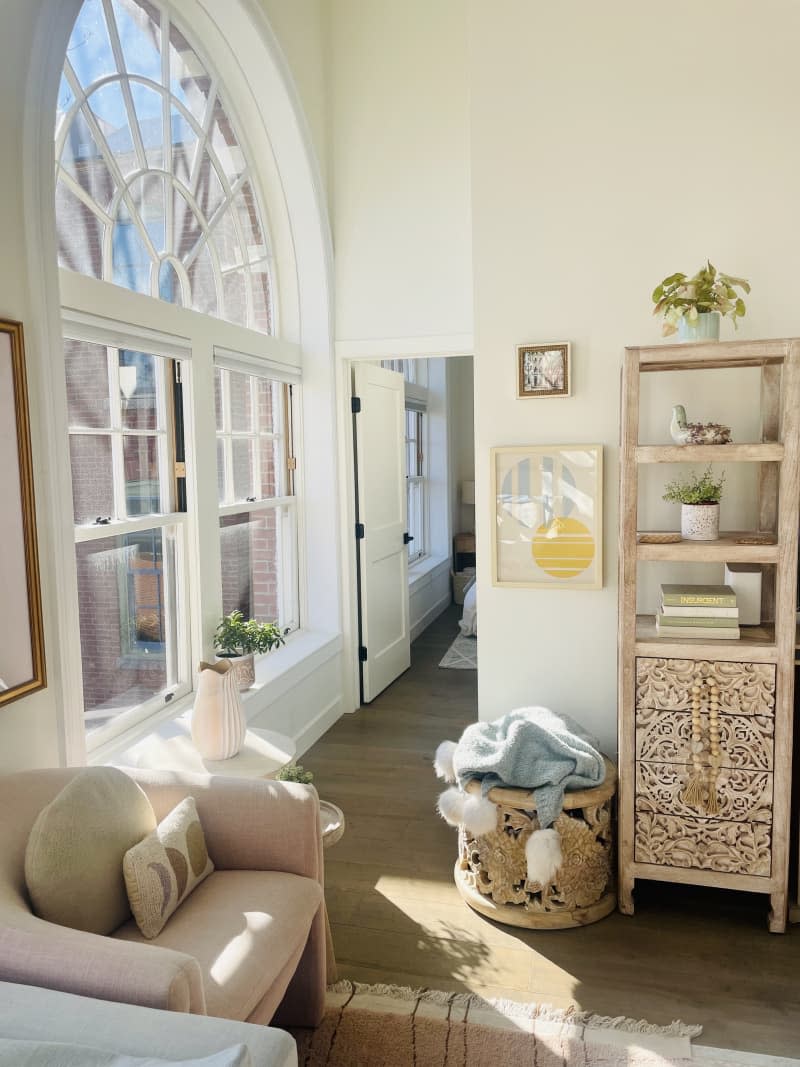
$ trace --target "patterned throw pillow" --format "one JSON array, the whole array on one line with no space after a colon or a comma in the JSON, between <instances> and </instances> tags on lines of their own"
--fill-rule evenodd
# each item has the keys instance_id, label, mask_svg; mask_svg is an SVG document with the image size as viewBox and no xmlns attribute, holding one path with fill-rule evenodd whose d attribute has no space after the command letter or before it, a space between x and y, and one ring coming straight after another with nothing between
<instances>
[{"instance_id":1,"label":"patterned throw pillow","mask_svg":"<svg viewBox=\"0 0 800 1067\"><path fill-rule=\"evenodd\" d=\"M208 855L203 831L198 817L194 798L188 797L169 813L152 833L125 854L123 862L124 879L133 916L142 934L149 939L156 937L181 902L215 869Z\"/></svg>"}]
</instances>

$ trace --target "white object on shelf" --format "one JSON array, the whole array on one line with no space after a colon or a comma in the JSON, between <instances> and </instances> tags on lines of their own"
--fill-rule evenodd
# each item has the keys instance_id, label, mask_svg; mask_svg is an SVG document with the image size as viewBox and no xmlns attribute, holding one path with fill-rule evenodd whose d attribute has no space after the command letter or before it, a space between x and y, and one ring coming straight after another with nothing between
<instances>
[{"instance_id":1,"label":"white object on shelf","mask_svg":"<svg viewBox=\"0 0 800 1067\"><path fill-rule=\"evenodd\" d=\"M203 758L217 761L229 759L238 753L244 741L247 727L239 693L239 678L230 660L222 660L213 664L200 662L197 693L191 718L191 737L199 753Z\"/></svg>"},{"instance_id":2,"label":"white object on shelf","mask_svg":"<svg viewBox=\"0 0 800 1067\"><path fill-rule=\"evenodd\" d=\"M724 583L732 588L736 594L740 625L761 625L761 604L762 570L761 565L750 563L731 563L725 565Z\"/></svg>"}]
</instances>

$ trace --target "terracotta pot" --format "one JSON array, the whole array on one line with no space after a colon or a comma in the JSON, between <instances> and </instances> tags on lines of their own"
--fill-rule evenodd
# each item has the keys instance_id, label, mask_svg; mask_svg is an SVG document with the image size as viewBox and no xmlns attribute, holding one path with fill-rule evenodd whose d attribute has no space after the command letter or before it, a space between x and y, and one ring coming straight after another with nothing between
<instances>
[{"instance_id":1,"label":"terracotta pot","mask_svg":"<svg viewBox=\"0 0 800 1067\"><path fill-rule=\"evenodd\" d=\"M712 541L719 538L719 522L720 506L718 502L710 504L681 504L681 535L684 540L705 541Z\"/></svg>"},{"instance_id":2,"label":"terracotta pot","mask_svg":"<svg viewBox=\"0 0 800 1067\"><path fill-rule=\"evenodd\" d=\"M203 758L211 760L222 760L230 758L238 753L244 742L247 726L242 708L235 670L228 659L212 664L200 662L197 692L191 720L191 734L193 743Z\"/></svg>"}]
</instances>

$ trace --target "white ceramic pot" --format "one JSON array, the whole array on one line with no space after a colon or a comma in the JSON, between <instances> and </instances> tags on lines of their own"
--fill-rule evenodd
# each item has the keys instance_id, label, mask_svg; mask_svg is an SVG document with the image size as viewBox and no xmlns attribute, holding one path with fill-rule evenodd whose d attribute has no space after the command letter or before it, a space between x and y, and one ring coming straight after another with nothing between
<instances>
[{"instance_id":1,"label":"white ceramic pot","mask_svg":"<svg viewBox=\"0 0 800 1067\"><path fill-rule=\"evenodd\" d=\"M699 313L694 323L689 321L686 316L682 316L679 322L679 336L681 340L692 341L698 341L719 340L721 316L719 312L705 312Z\"/></svg>"},{"instance_id":2,"label":"white ceramic pot","mask_svg":"<svg viewBox=\"0 0 800 1067\"><path fill-rule=\"evenodd\" d=\"M719 538L719 522L720 506L718 502L710 504L681 504L681 533L683 540L712 541Z\"/></svg>"},{"instance_id":3,"label":"white ceramic pot","mask_svg":"<svg viewBox=\"0 0 800 1067\"><path fill-rule=\"evenodd\" d=\"M197 694L191 720L191 734L194 745L203 758L211 760L229 759L238 753L244 742L247 726L241 704L237 676L229 660L222 660L212 664L200 662Z\"/></svg>"},{"instance_id":4,"label":"white ceramic pot","mask_svg":"<svg viewBox=\"0 0 800 1067\"><path fill-rule=\"evenodd\" d=\"M238 683L239 690L244 691L250 688L255 682L254 654L250 653L245 655L233 657L224 657L225 661L229 662L234 669Z\"/></svg>"}]
</instances>

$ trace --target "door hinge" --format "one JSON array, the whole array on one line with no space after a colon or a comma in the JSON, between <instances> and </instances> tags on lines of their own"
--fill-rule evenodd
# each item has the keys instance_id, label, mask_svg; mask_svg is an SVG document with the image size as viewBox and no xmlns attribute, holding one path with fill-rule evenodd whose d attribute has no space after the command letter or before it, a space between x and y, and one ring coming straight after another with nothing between
<instances>
[{"instance_id":1,"label":"door hinge","mask_svg":"<svg viewBox=\"0 0 800 1067\"><path fill-rule=\"evenodd\" d=\"M367 661L368 657L367 650L366 646L359 646L359 659L362 663Z\"/></svg>"},{"instance_id":2,"label":"door hinge","mask_svg":"<svg viewBox=\"0 0 800 1067\"><path fill-rule=\"evenodd\" d=\"M296 471L297 467L297 461L295 457L291 456L287 458L286 464L289 471Z\"/></svg>"},{"instance_id":3,"label":"door hinge","mask_svg":"<svg viewBox=\"0 0 800 1067\"><path fill-rule=\"evenodd\" d=\"M351 410L353 414L357 414L361 412L362 408L361 402L361 398L357 396L353 396L351 399Z\"/></svg>"},{"instance_id":4,"label":"door hinge","mask_svg":"<svg viewBox=\"0 0 800 1067\"><path fill-rule=\"evenodd\" d=\"M179 461L181 462L175 462L174 467L174 474L175 478L186 478L186 467L185 462Z\"/></svg>"},{"instance_id":5,"label":"door hinge","mask_svg":"<svg viewBox=\"0 0 800 1067\"><path fill-rule=\"evenodd\" d=\"M365 535L365 527L363 523L356 523L355 528L355 535L357 540L364 539Z\"/></svg>"}]
</instances>

